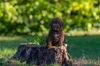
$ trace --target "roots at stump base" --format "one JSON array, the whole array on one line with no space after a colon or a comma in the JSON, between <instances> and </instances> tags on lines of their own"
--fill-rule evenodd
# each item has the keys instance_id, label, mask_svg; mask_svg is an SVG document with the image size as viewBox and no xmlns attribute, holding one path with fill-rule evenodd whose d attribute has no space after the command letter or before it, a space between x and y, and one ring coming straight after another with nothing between
<instances>
[{"instance_id":1,"label":"roots at stump base","mask_svg":"<svg viewBox=\"0 0 100 66\"><path fill-rule=\"evenodd\" d=\"M15 54L13 58L20 60L22 62L26 61L26 63L30 64L34 64L38 66L42 66L52 64L57 64L61 66L70 66L71 65L71 61L70 63L66 50L66 46L65 48L59 47L53 47L49 49L45 46L36 46L32 44L21 44L18 48L16 53Z\"/></svg>"}]
</instances>

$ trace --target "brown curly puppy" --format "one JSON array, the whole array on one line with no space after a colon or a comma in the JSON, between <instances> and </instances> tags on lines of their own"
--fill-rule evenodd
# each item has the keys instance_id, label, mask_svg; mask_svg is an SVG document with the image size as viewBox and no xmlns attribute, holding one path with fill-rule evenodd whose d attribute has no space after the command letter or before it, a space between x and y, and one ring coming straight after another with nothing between
<instances>
[{"instance_id":1,"label":"brown curly puppy","mask_svg":"<svg viewBox=\"0 0 100 66\"><path fill-rule=\"evenodd\" d=\"M50 26L51 28L49 32L47 40L47 44L48 48L51 48L53 46L63 46L64 44L64 33L62 29L63 24L61 19L59 18L53 18L51 21Z\"/></svg>"}]
</instances>

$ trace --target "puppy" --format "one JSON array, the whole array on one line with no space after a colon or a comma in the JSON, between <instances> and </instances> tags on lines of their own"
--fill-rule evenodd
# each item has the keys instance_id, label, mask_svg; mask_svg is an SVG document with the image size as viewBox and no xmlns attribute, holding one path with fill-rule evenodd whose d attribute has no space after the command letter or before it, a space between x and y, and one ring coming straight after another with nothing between
<instances>
[{"instance_id":1,"label":"puppy","mask_svg":"<svg viewBox=\"0 0 100 66\"><path fill-rule=\"evenodd\" d=\"M63 46L64 44L64 33L62 29L63 24L61 19L59 18L53 18L51 21L50 25L51 29L50 28L47 40L47 44L48 48L51 48L53 46L57 46L55 47L59 46Z\"/></svg>"}]
</instances>

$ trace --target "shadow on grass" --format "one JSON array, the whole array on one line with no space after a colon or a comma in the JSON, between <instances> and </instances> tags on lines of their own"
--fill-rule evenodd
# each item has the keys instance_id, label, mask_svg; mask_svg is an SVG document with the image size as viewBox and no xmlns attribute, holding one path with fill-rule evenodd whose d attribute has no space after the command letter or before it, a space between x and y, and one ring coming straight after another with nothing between
<instances>
[{"instance_id":1,"label":"shadow on grass","mask_svg":"<svg viewBox=\"0 0 100 66\"><path fill-rule=\"evenodd\" d=\"M67 39L66 40L70 47L69 50L70 53L73 58L79 58L84 57L88 59L89 58L94 59L98 59L100 56L100 51L99 53L100 49L100 35L96 35L92 36L70 36L66 37Z\"/></svg>"}]
</instances>

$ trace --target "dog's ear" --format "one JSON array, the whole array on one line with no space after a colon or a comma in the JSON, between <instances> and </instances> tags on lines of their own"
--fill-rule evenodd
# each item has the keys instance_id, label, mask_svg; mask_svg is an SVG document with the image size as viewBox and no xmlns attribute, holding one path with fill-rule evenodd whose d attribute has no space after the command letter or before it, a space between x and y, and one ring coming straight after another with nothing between
<instances>
[{"instance_id":1,"label":"dog's ear","mask_svg":"<svg viewBox=\"0 0 100 66\"><path fill-rule=\"evenodd\" d=\"M63 25L63 22L61 22L63 21L59 22L59 24L62 28Z\"/></svg>"},{"instance_id":2,"label":"dog's ear","mask_svg":"<svg viewBox=\"0 0 100 66\"><path fill-rule=\"evenodd\" d=\"M60 18L56 18L56 19L58 23L62 28L63 24L63 23L61 19Z\"/></svg>"}]
</instances>

